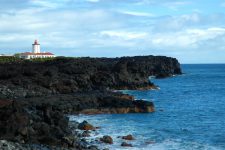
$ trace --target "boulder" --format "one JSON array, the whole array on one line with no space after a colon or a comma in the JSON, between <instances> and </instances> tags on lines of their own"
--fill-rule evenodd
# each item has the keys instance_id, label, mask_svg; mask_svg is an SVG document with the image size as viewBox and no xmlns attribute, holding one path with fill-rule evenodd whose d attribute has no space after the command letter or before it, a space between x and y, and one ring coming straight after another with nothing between
<instances>
[{"instance_id":1,"label":"boulder","mask_svg":"<svg viewBox=\"0 0 225 150\"><path fill-rule=\"evenodd\" d=\"M100 137L100 141L101 141L108 144L113 144L113 139L109 136L106 135L104 136L101 138Z\"/></svg>"},{"instance_id":2,"label":"boulder","mask_svg":"<svg viewBox=\"0 0 225 150\"><path fill-rule=\"evenodd\" d=\"M78 129L83 130L95 130L95 127L87 122L88 121L84 121L78 125Z\"/></svg>"},{"instance_id":3,"label":"boulder","mask_svg":"<svg viewBox=\"0 0 225 150\"><path fill-rule=\"evenodd\" d=\"M126 143L127 142L122 142L121 146L126 147L133 147L132 144Z\"/></svg>"},{"instance_id":4,"label":"boulder","mask_svg":"<svg viewBox=\"0 0 225 150\"><path fill-rule=\"evenodd\" d=\"M122 136L122 139L127 140L134 140L134 137L130 134L126 136Z\"/></svg>"}]
</instances>

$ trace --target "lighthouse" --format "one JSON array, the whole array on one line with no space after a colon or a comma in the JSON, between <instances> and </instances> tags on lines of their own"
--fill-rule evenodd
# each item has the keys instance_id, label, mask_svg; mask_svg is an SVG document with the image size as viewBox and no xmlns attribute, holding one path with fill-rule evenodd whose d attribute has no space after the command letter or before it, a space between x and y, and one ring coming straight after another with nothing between
<instances>
[{"instance_id":1,"label":"lighthouse","mask_svg":"<svg viewBox=\"0 0 225 150\"><path fill-rule=\"evenodd\" d=\"M40 53L40 45L36 39L34 42L34 44L32 44L32 47L33 53Z\"/></svg>"},{"instance_id":2,"label":"lighthouse","mask_svg":"<svg viewBox=\"0 0 225 150\"><path fill-rule=\"evenodd\" d=\"M40 47L40 45L36 39L32 45L32 52L30 52L20 53L20 56L19 57L24 59L28 59L43 58L52 58L56 56L52 53L50 52L41 52Z\"/></svg>"}]
</instances>

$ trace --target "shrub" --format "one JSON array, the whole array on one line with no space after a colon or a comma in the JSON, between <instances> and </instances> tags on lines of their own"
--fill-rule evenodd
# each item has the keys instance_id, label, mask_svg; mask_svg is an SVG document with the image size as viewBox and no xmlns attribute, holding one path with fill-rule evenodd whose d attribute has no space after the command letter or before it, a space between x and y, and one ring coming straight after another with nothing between
<instances>
[{"instance_id":1,"label":"shrub","mask_svg":"<svg viewBox=\"0 0 225 150\"><path fill-rule=\"evenodd\" d=\"M36 58L30 59L30 61L35 62L43 62L55 60L55 58L53 56L52 58L50 57L46 58Z\"/></svg>"},{"instance_id":2,"label":"shrub","mask_svg":"<svg viewBox=\"0 0 225 150\"><path fill-rule=\"evenodd\" d=\"M22 60L22 59L17 57L11 56L1 56L0 59L0 63L4 63L17 62L21 62Z\"/></svg>"}]
</instances>

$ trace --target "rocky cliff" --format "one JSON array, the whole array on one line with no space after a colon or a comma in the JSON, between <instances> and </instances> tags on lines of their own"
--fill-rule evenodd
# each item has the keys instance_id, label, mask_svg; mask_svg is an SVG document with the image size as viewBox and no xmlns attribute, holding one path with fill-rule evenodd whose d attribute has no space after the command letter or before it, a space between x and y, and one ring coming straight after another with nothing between
<instances>
[{"instance_id":1,"label":"rocky cliff","mask_svg":"<svg viewBox=\"0 0 225 150\"><path fill-rule=\"evenodd\" d=\"M145 113L154 111L154 106L152 102L140 100L134 100L133 96L123 94L113 90L124 89L148 89L155 88L154 84L149 81L149 76L154 76L157 78L169 77L173 75L181 74L180 64L176 59L167 57L143 56L137 57L107 58L57 58L47 61L32 61L26 60L15 62L0 63L0 141L2 139L25 144L30 143L42 144L60 147L76 149L97 149L88 147L77 134L73 134L68 124L68 118L65 117L65 114L76 114L81 113L88 114L111 113ZM8 142L2 141L3 145Z\"/></svg>"},{"instance_id":2,"label":"rocky cliff","mask_svg":"<svg viewBox=\"0 0 225 150\"><path fill-rule=\"evenodd\" d=\"M56 94L64 94L73 93L79 91L84 91L112 89L147 89L154 88L154 85L148 79L149 76L156 76L157 78L168 77L177 74L181 74L180 65L176 59L168 57L157 56L159 57L151 56L138 56L136 57L108 58L57 58L53 60L44 62L39 62L23 61L19 63L8 63L0 64L0 94L10 98L44 96Z\"/></svg>"}]
</instances>

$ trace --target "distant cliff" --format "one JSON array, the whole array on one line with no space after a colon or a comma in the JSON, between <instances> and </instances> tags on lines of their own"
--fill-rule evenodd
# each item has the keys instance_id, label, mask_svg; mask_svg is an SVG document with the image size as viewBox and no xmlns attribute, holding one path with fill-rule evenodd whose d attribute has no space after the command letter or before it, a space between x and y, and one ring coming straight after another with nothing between
<instances>
[{"instance_id":1,"label":"distant cliff","mask_svg":"<svg viewBox=\"0 0 225 150\"><path fill-rule=\"evenodd\" d=\"M109 58L63 58L57 58L47 61L22 61L16 62L0 63L0 94L10 98L42 96L73 93L79 91L103 90L108 89L145 89L154 88L154 85L148 79L149 76L155 76L158 78L167 77L178 74L181 74L181 70L179 62L174 58L159 56L137 56L135 57Z\"/></svg>"}]
</instances>

